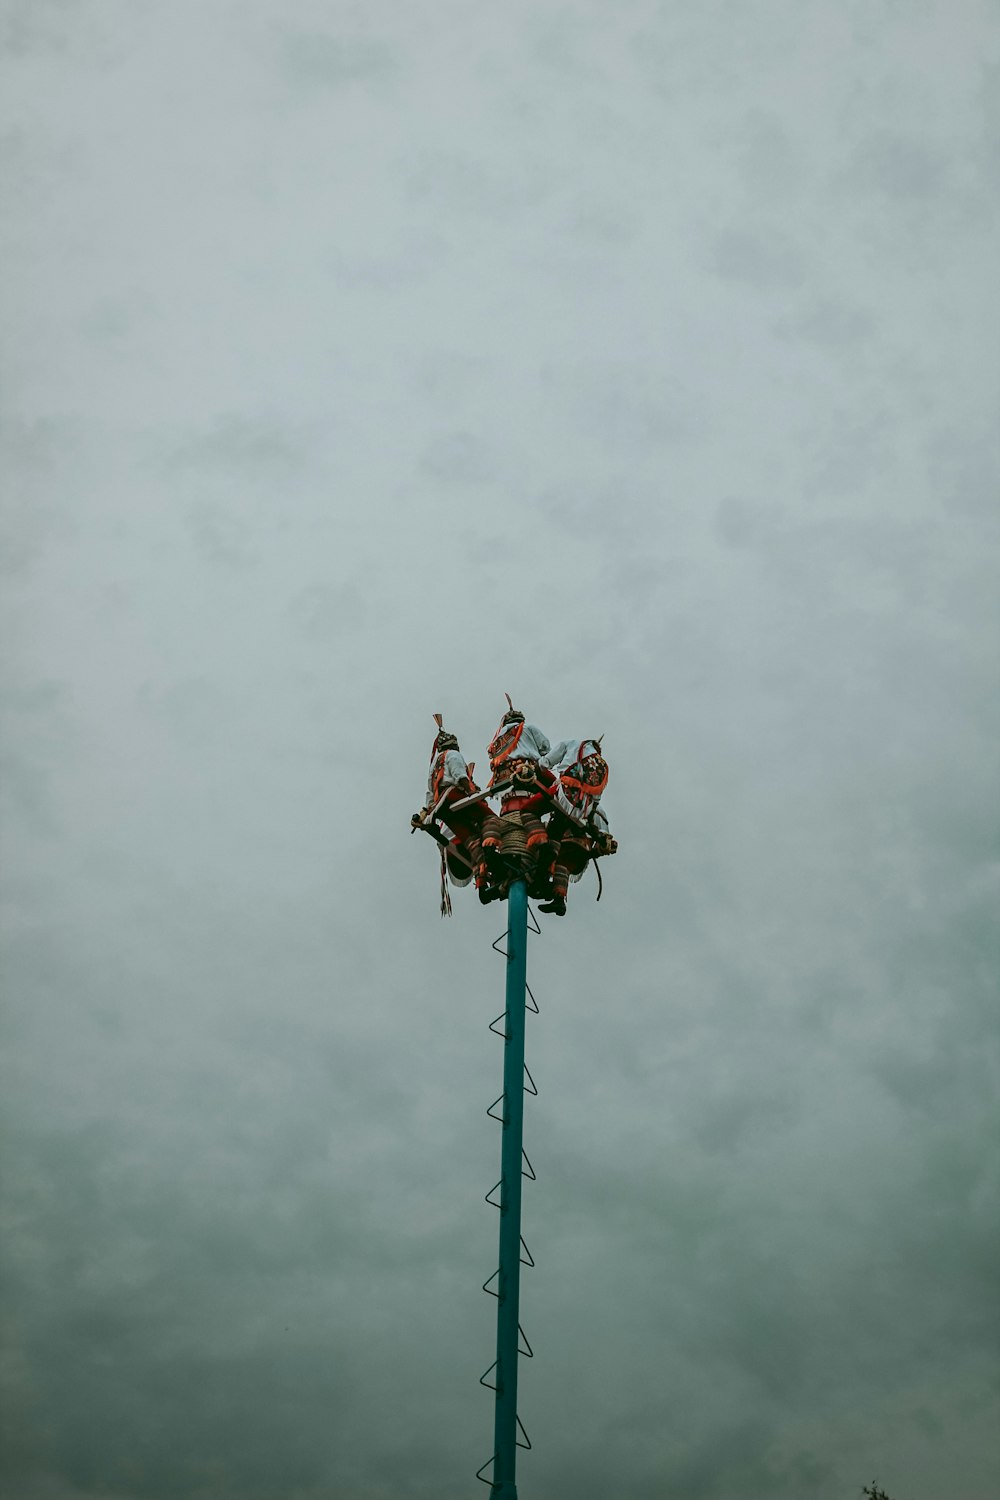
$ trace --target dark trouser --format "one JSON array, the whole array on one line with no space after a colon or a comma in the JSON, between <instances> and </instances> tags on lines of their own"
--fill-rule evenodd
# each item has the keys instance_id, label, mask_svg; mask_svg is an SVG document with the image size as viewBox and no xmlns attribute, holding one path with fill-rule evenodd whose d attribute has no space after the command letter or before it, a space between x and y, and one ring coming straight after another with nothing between
<instances>
[{"instance_id":1,"label":"dark trouser","mask_svg":"<svg viewBox=\"0 0 1000 1500\"><path fill-rule=\"evenodd\" d=\"M552 886L554 894L566 900L570 878L580 878L585 870L590 856L590 840L585 831L557 810L550 820L548 832L553 857L552 866Z\"/></svg>"},{"instance_id":2,"label":"dark trouser","mask_svg":"<svg viewBox=\"0 0 1000 1500\"><path fill-rule=\"evenodd\" d=\"M456 884L465 885L474 874L478 888L483 880L481 839L483 818L481 808L474 805L457 813L450 813L446 803L440 815L455 837L448 850L448 861L449 873Z\"/></svg>"}]
</instances>

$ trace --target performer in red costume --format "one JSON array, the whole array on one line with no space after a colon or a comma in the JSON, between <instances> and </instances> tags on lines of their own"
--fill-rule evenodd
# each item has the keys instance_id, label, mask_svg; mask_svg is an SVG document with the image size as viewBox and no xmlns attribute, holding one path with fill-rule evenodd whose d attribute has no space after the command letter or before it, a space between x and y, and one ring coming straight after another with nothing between
<instances>
[{"instance_id":1,"label":"performer in red costume","mask_svg":"<svg viewBox=\"0 0 1000 1500\"><path fill-rule=\"evenodd\" d=\"M448 876L456 886L466 886L474 877L478 889L485 889L487 872L482 858L481 831L486 811L485 802L481 801L456 809L455 804L478 793L479 789L473 781L473 765L467 764L461 754L457 737L443 728L442 715L434 714L438 730L431 751L426 806L412 816L411 825L431 833L442 847L441 866L442 915L451 914Z\"/></svg>"},{"instance_id":2,"label":"performer in red costume","mask_svg":"<svg viewBox=\"0 0 1000 1500\"><path fill-rule=\"evenodd\" d=\"M549 740L537 726L526 723L522 712L514 708L509 695L505 695L509 706L488 750L492 773L490 787L500 791L500 812L488 812L482 824L481 837L483 854L491 876L488 894L480 893L480 899L487 900L503 896L511 879L520 875L531 881L549 837L539 814L546 809L545 788L554 785L555 777L541 767L542 758L550 752Z\"/></svg>"},{"instance_id":3,"label":"performer in red costume","mask_svg":"<svg viewBox=\"0 0 1000 1500\"><path fill-rule=\"evenodd\" d=\"M609 778L609 768L601 752L601 739L585 739L578 741L563 741L548 752L540 769L542 775L550 774L553 766L559 769L558 780L547 795L552 809L548 827L551 897L538 908L543 912L562 916L566 914L569 882L579 880L591 858L615 853L618 846L610 834L607 818L599 804Z\"/></svg>"}]
</instances>

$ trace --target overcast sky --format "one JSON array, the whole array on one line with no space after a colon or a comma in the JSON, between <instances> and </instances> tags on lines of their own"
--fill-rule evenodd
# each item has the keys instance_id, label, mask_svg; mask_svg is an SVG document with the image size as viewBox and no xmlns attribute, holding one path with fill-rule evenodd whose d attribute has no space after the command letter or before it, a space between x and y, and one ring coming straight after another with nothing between
<instances>
[{"instance_id":1,"label":"overcast sky","mask_svg":"<svg viewBox=\"0 0 1000 1500\"><path fill-rule=\"evenodd\" d=\"M364 0L2 0L4 697L3 1495L6 1500L461 1500L492 1448L492 1397L476 1383L493 1358L495 1305L479 1289L495 1265L499 1130L483 1113L500 1088L503 966L489 949L505 914L457 891L453 921L439 920L435 851L407 827L422 798L436 710L480 765L508 693L553 738L602 734L612 773L605 802L619 845L599 907L590 873L532 943L527 1149L539 1179L525 1188L522 1321L537 1356L521 1370L523 1500L848 1500L875 1478L895 1500L992 1500L1000 1483L997 1419L998 542L1000 13L988 0Z\"/></svg>"}]
</instances>

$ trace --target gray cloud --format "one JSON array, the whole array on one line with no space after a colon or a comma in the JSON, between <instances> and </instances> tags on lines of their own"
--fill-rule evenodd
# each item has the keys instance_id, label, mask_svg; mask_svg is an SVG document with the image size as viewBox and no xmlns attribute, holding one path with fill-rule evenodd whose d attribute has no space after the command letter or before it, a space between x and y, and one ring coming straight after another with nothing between
<instances>
[{"instance_id":1,"label":"gray cloud","mask_svg":"<svg viewBox=\"0 0 1000 1500\"><path fill-rule=\"evenodd\" d=\"M325 88L336 89L355 84L367 86L396 71L399 64L399 50L384 40L363 36L347 37L323 31L299 31L283 27L279 35L278 47L285 66L289 85L293 88Z\"/></svg>"},{"instance_id":2,"label":"gray cloud","mask_svg":"<svg viewBox=\"0 0 1000 1500\"><path fill-rule=\"evenodd\" d=\"M884 131L871 134L855 149L850 170L853 180L864 187L879 191L891 197L910 199L938 198L947 183L947 169L940 150L914 137Z\"/></svg>"},{"instance_id":3,"label":"gray cloud","mask_svg":"<svg viewBox=\"0 0 1000 1500\"><path fill-rule=\"evenodd\" d=\"M500 912L457 894L454 921L438 921L435 854L408 831L439 710L481 767L507 691L554 736L604 731L613 774L606 803L622 851L572 890L570 915L532 940L529 1149L523 1323L537 1356L522 1367L523 1495L836 1500L875 1477L896 1500L995 1494L995 1088L997 384L983 63L997 27L980 0L890 8L774 5L563 10L311 5L149 8L92 0L84 5L9 7L1 137L14 178L3 313L12 393L5 425L4 905L2 1489L18 1500L436 1500L466 1492L490 1448L493 1306L479 1288L496 1263L496 1127L483 1113L499 1089Z\"/></svg>"},{"instance_id":4,"label":"gray cloud","mask_svg":"<svg viewBox=\"0 0 1000 1500\"><path fill-rule=\"evenodd\" d=\"M483 442L470 432L454 432L436 436L429 444L421 459L420 468L429 478L451 485L479 485L493 477L495 466Z\"/></svg>"},{"instance_id":5,"label":"gray cloud","mask_svg":"<svg viewBox=\"0 0 1000 1500\"><path fill-rule=\"evenodd\" d=\"M763 237L750 235L740 230L730 230L716 237L711 257L711 266L721 277L742 282L764 291L772 291L796 287L802 283L804 273L800 258L793 248Z\"/></svg>"},{"instance_id":6,"label":"gray cloud","mask_svg":"<svg viewBox=\"0 0 1000 1500\"><path fill-rule=\"evenodd\" d=\"M843 351L852 355L869 343L877 326L877 319L873 311L860 306L819 299L801 312L779 323L778 328L790 336L813 341L825 347Z\"/></svg>"},{"instance_id":7,"label":"gray cloud","mask_svg":"<svg viewBox=\"0 0 1000 1500\"><path fill-rule=\"evenodd\" d=\"M352 584L336 587L316 583L303 591L294 602L291 612L295 621L307 636L320 641L333 639L345 633L352 633L363 629L368 613L368 607L359 588Z\"/></svg>"},{"instance_id":8,"label":"gray cloud","mask_svg":"<svg viewBox=\"0 0 1000 1500\"><path fill-rule=\"evenodd\" d=\"M233 414L227 414L214 422L209 430L181 442L169 453L167 461L171 467L181 472L210 473L214 470L239 472L244 478L274 481L294 471L301 462L303 436L298 433L290 433L280 424Z\"/></svg>"}]
</instances>

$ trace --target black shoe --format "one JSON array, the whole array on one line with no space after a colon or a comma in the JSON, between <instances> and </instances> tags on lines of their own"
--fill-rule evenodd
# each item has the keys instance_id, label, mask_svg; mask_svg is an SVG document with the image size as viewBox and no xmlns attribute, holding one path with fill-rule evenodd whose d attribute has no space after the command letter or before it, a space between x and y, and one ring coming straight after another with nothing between
<instances>
[{"instance_id":1,"label":"black shoe","mask_svg":"<svg viewBox=\"0 0 1000 1500\"><path fill-rule=\"evenodd\" d=\"M560 896L555 896L549 901L539 905L539 911L548 914L554 914L560 916L565 916L567 909L565 900Z\"/></svg>"}]
</instances>

